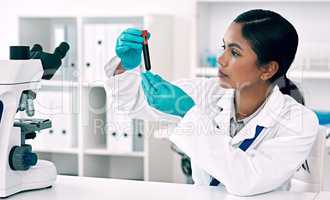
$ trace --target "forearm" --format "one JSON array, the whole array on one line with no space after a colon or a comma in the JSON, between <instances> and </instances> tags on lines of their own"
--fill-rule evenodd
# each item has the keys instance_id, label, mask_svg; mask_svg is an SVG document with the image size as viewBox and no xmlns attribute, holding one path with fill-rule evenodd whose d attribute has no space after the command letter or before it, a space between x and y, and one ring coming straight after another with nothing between
<instances>
[{"instance_id":1,"label":"forearm","mask_svg":"<svg viewBox=\"0 0 330 200\"><path fill-rule=\"evenodd\" d=\"M111 108L116 112L123 112L129 114L135 110L136 106L140 107L141 100L141 95L139 95L140 91L140 72L138 68L133 70L125 70L121 64L120 59L116 58L112 58L109 63L105 67L105 71L107 75L108 79L105 84L107 92L109 99L109 103L112 104Z\"/></svg>"},{"instance_id":2,"label":"forearm","mask_svg":"<svg viewBox=\"0 0 330 200\"><path fill-rule=\"evenodd\" d=\"M206 110L201 107L194 106L186 115L182 120L169 139L174 143L186 154L191 158L195 165L203 169L226 186L227 191L236 195L247 196L270 191L275 189L281 186L288 181L307 157L315 139L318 124L317 121L307 114L303 115L301 120L303 124L310 123L314 125L300 131L296 128L291 130L285 126L276 129L277 137L271 138L263 141L256 146L250 148L245 152L238 148L232 146L232 138L217 129L209 110ZM264 135L268 131L266 127Z\"/></svg>"},{"instance_id":3,"label":"forearm","mask_svg":"<svg viewBox=\"0 0 330 200\"><path fill-rule=\"evenodd\" d=\"M120 59L113 58L105 67L105 71L107 75L108 79L105 83L105 88L107 92L108 100L108 107L112 112L125 113L131 116L129 117L156 121L159 120L177 123L179 119L176 117L168 115L161 113L154 109L150 107L146 101L141 84L141 77L140 75L142 70L138 67L132 70L126 70L121 66Z\"/></svg>"}]
</instances>

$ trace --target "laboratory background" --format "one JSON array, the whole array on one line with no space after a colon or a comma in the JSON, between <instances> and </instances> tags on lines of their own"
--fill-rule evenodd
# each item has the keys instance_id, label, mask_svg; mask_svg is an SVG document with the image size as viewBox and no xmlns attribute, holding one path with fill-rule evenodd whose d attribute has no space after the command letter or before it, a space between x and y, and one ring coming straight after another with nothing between
<instances>
[{"instance_id":1,"label":"laboratory background","mask_svg":"<svg viewBox=\"0 0 330 200\"><path fill-rule=\"evenodd\" d=\"M148 30L151 34L149 48L152 71L161 75L165 79L170 81L185 78L217 76L217 57L221 49L223 35L230 22L239 14L250 9L257 8L269 9L280 13L294 25L298 32L299 38L298 52L287 76L299 86L306 100L306 106L314 110L318 115L320 124L325 127L324 147L318 156L320 160L315 168L322 182L323 190L330 191L330 39L330 1L304 1L256 0L252 1L236 0L204 0L75 0L0 0L0 22L1 26L0 49L0 60L9 59L9 46L20 45L32 46L37 43L41 45L45 51L53 51L63 40L71 46L63 61L61 68L56 72L51 80L44 80L35 100L35 118L46 118L52 120L52 128L41 130L34 139L27 141L38 155L39 159L48 160L54 163L58 174L83 177L94 177L192 184L189 158L166 139L170 131L165 123L132 119L124 115L116 116L110 112L108 106L111 96L106 92L105 85L107 78L104 71L104 66L115 54L116 39L122 31L129 27L135 27Z\"/></svg>"}]
</instances>

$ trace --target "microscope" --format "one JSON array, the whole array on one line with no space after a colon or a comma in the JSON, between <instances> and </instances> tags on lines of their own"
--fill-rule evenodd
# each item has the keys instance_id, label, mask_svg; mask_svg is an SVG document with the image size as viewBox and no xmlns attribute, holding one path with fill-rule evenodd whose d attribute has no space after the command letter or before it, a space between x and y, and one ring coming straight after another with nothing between
<instances>
[{"instance_id":1,"label":"microscope","mask_svg":"<svg viewBox=\"0 0 330 200\"><path fill-rule=\"evenodd\" d=\"M33 101L36 97L37 92L41 86L41 79L50 80L61 65L62 61L69 49L69 45L63 41L55 50L53 54L44 52L41 46L37 44L31 48L27 46L10 46L10 60L0 60L1 73L0 76L0 169L0 198L7 197L13 194L24 191L51 187L54 183L56 179L57 173L55 165L51 162L43 160L38 160L37 154L33 152L31 145L25 143L25 140L34 139L38 131L52 127L50 119L35 119L31 118L21 119L15 119L17 112L25 111L28 117L32 117L35 113Z\"/></svg>"}]
</instances>

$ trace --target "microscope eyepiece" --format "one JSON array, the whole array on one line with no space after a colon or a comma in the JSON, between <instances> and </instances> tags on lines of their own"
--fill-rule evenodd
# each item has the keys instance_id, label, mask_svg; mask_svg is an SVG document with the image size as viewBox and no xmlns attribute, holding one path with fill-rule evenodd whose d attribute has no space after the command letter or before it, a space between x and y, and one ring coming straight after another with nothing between
<instances>
[{"instance_id":1,"label":"microscope eyepiece","mask_svg":"<svg viewBox=\"0 0 330 200\"><path fill-rule=\"evenodd\" d=\"M54 51L54 53L50 53L44 52L40 44L35 44L32 48L30 52L30 58L33 59L39 59L41 60L44 71L44 73L42 79L49 80L51 79L58 69L61 66L62 62L61 60L65 57L70 47L68 43L64 42L62 42Z\"/></svg>"},{"instance_id":2,"label":"microscope eyepiece","mask_svg":"<svg viewBox=\"0 0 330 200\"><path fill-rule=\"evenodd\" d=\"M61 59L64 58L70 47L68 43L64 42L63 42L55 49L54 54L60 57Z\"/></svg>"},{"instance_id":3,"label":"microscope eyepiece","mask_svg":"<svg viewBox=\"0 0 330 200\"><path fill-rule=\"evenodd\" d=\"M41 45L39 44L34 44L30 51L33 52L38 51L36 52L41 52L43 50Z\"/></svg>"},{"instance_id":4,"label":"microscope eyepiece","mask_svg":"<svg viewBox=\"0 0 330 200\"><path fill-rule=\"evenodd\" d=\"M38 44L33 45L33 46L30 51L29 46L10 46L10 59L13 60L19 60L40 59L41 61L44 72L42 79L48 80L51 79L60 66L61 66L62 62L61 60L65 57L70 48L69 44L65 42L63 42L55 49L53 54L51 53L44 52L42 46Z\"/></svg>"},{"instance_id":5,"label":"microscope eyepiece","mask_svg":"<svg viewBox=\"0 0 330 200\"><path fill-rule=\"evenodd\" d=\"M10 46L10 60L26 60L30 59L30 51L29 46Z\"/></svg>"}]
</instances>

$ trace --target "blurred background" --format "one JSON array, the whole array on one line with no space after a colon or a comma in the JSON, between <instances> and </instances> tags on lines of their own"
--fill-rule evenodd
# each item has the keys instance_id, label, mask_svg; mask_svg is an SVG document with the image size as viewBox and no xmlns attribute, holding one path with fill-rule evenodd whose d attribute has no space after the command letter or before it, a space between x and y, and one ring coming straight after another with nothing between
<instances>
[{"instance_id":1,"label":"blurred background","mask_svg":"<svg viewBox=\"0 0 330 200\"><path fill-rule=\"evenodd\" d=\"M151 38L149 42L152 70L168 80L176 80L181 78L208 77L217 76L217 56L220 52L224 33L227 27L238 14L250 9L260 8L269 9L280 13L294 25L298 32L300 40L297 55L288 75L301 89L306 99L306 106L317 112L321 125L328 126L330 122L330 24L330 1L301 1L257 0L253 1L235 0L204 1L196 0L79 0L59 0L55 1L45 0L0 0L0 22L1 26L0 49L0 59L9 59L9 46L41 44L46 51L54 49L60 42L65 41L71 44L71 49L60 70L51 81L44 81L41 90L38 94L36 108L37 116L41 118L50 118L53 122L52 129L39 134L32 143L41 158L53 161L57 167L59 174L78 176L103 177L166 182L191 183L189 159L161 136L167 135L167 124L148 122L136 119L130 119L125 116L113 116L107 109L108 96L104 87L106 79L103 70L104 65L115 55L114 48L116 40L120 32L128 27L137 27L151 32ZM325 178L330 181L330 150L327 149Z\"/></svg>"}]
</instances>

